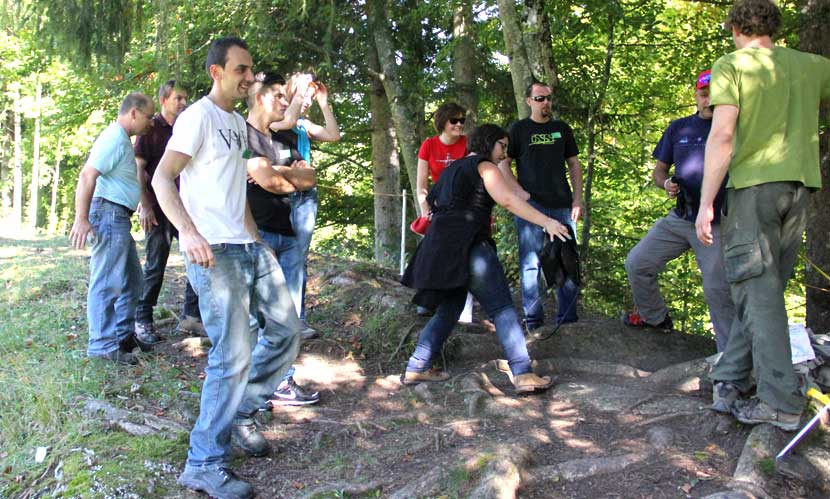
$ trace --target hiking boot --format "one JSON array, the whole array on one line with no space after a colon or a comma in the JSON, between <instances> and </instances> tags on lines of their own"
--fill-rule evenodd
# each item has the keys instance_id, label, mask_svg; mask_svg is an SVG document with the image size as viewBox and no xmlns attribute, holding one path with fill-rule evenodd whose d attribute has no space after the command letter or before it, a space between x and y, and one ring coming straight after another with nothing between
<instances>
[{"instance_id":1,"label":"hiking boot","mask_svg":"<svg viewBox=\"0 0 830 499\"><path fill-rule=\"evenodd\" d=\"M296 384L292 376L287 379L282 381L273 395L272 399L267 402L271 407L279 406L296 406L316 404L319 400L319 392L310 392Z\"/></svg>"},{"instance_id":2,"label":"hiking boot","mask_svg":"<svg viewBox=\"0 0 830 499\"><path fill-rule=\"evenodd\" d=\"M204 326L200 318L193 316L185 315L179 322L176 328L176 332L182 334L187 334L201 336L207 336Z\"/></svg>"},{"instance_id":3,"label":"hiking boot","mask_svg":"<svg viewBox=\"0 0 830 499\"><path fill-rule=\"evenodd\" d=\"M755 396L754 398L746 400L736 400L732 407L732 413L736 419L742 423L750 425L768 423L773 425L786 431L796 431L800 426L801 414L789 413L777 410L773 408Z\"/></svg>"},{"instance_id":4,"label":"hiking boot","mask_svg":"<svg viewBox=\"0 0 830 499\"><path fill-rule=\"evenodd\" d=\"M543 392L553 386L553 380L548 376L541 377L533 373L527 373L513 377L513 383L517 394L530 394Z\"/></svg>"},{"instance_id":5,"label":"hiking boot","mask_svg":"<svg viewBox=\"0 0 830 499\"><path fill-rule=\"evenodd\" d=\"M255 457L261 457L267 455L270 450L270 445L258 430L253 420L248 419L244 424L232 424L231 443L245 452L248 456Z\"/></svg>"},{"instance_id":6,"label":"hiking boot","mask_svg":"<svg viewBox=\"0 0 830 499\"><path fill-rule=\"evenodd\" d=\"M401 383L408 386L415 385L425 382L442 382L447 381L450 377L449 373L435 369L431 369L424 372L405 371L400 378Z\"/></svg>"},{"instance_id":7,"label":"hiking boot","mask_svg":"<svg viewBox=\"0 0 830 499\"><path fill-rule=\"evenodd\" d=\"M736 386L731 383L723 381L719 381L714 383L713 390L713 404L709 407L714 411L726 414L731 414L733 405L740 397L740 393Z\"/></svg>"},{"instance_id":8,"label":"hiking boot","mask_svg":"<svg viewBox=\"0 0 830 499\"><path fill-rule=\"evenodd\" d=\"M191 490L203 492L214 498L221 499L250 499L255 495L251 485L237 477L235 473L227 468L192 468L186 466L184 471L177 480L178 484Z\"/></svg>"},{"instance_id":9,"label":"hiking boot","mask_svg":"<svg viewBox=\"0 0 830 499\"><path fill-rule=\"evenodd\" d=\"M123 350L120 348L102 355L91 355L90 358L94 358L104 360L123 365L137 365L137 360L132 353Z\"/></svg>"},{"instance_id":10,"label":"hiking boot","mask_svg":"<svg viewBox=\"0 0 830 499\"><path fill-rule=\"evenodd\" d=\"M303 340L307 340L314 339L320 337L320 333L309 325L306 321L302 321L303 328L299 333L302 339Z\"/></svg>"},{"instance_id":11,"label":"hiking boot","mask_svg":"<svg viewBox=\"0 0 830 499\"><path fill-rule=\"evenodd\" d=\"M134 327L135 335L135 340L141 350L146 351L152 350L153 346L154 345L162 341L163 338L158 334L153 323L151 322L136 322Z\"/></svg>"},{"instance_id":12,"label":"hiking boot","mask_svg":"<svg viewBox=\"0 0 830 499\"><path fill-rule=\"evenodd\" d=\"M673 330L673 322L670 316L667 314L663 320L663 321L656 325L648 323L636 312L633 312L629 314L623 313L622 321L625 326L639 328L650 328L655 329L661 332L667 333Z\"/></svg>"}]
</instances>

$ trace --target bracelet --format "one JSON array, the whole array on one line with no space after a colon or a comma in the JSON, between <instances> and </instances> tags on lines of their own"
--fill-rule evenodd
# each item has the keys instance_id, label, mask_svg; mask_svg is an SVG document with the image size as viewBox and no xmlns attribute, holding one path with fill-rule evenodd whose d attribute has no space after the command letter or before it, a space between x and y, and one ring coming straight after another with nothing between
<instances>
[{"instance_id":1,"label":"bracelet","mask_svg":"<svg viewBox=\"0 0 830 499\"><path fill-rule=\"evenodd\" d=\"M664 190L667 190L666 184L670 181L671 181L671 178L667 178L664 182L663 186Z\"/></svg>"}]
</instances>

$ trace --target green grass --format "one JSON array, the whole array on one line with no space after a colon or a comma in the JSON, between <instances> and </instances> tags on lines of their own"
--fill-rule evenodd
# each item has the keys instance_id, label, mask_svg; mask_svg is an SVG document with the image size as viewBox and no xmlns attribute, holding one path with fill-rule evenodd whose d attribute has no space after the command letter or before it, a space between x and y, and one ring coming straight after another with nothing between
<instances>
[{"instance_id":1,"label":"green grass","mask_svg":"<svg viewBox=\"0 0 830 499\"><path fill-rule=\"evenodd\" d=\"M116 406L142 402L141 397L152 396L154 405L164 407L175 404L179 390L189 390L193 386L177 378L182 373L160 358L139 367L123 367L88 359L86 355L87 330L85 308L88 273L88 252L71 251L65 238L18 241L0 239L0 387L0 490L0 497L13 497L30 489L35 492L62 489L64 497L101 497L105 495L152 497L164 494L175 476L175 470L185 458L187 444L185 436L174 440L152 437L138 438L107 426L82 412L85 398L103 399ZM48 447L47 457L41 464L34 461L36 447ZM134 383L139 389L130 391Z\"/></svg>"}]
</instances>

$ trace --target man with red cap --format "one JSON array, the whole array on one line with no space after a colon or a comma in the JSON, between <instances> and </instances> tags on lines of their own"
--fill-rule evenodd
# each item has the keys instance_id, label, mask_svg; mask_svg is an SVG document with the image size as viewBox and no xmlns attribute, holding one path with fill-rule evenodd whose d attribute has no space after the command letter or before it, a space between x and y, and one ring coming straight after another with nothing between
<instances>
[{"instance_id":1,"label":"man with red cap","mask_svg":"<svg viewBox=\"0 0 830 499\"><path fill-rule=\"evenodd\" d=\"M696 236L695 223L699 207L703 171L705 146L711 126L713 114L709 103L709 81L711 72L707 69L698 75L695 88L696 113L672 122L663 134L653 153L656 163L652 172L655 185L665 190L667 196L676 200L676 205L667 216L658 220L647 234L628 254L625 265L636 311L623 316L624 325L635 327L647 327L666 332L674 328L666 304L660 293L657 278L668 262L680 256L688 250L693 250L703 278L703 290L716 336L717 351L724 351L735 312L728 284L724 276L720 239L716 235L713 246L705 246ZM719 222L720 207L724 199L725 180L715 201L715 224ZM668 173L673 164L675 168L673 176Z\"/></svg>"}]
</instances>

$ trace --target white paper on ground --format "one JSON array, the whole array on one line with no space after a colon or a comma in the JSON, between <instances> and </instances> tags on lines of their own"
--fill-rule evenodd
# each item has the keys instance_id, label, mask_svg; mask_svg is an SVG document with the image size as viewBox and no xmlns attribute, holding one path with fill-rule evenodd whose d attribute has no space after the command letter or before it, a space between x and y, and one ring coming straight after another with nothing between
<instances>
[{"instance_id":1,"label":"white paper on ground","mask_svg":"<svg viewBox=\"0 0 830 499\"><path fill-rule=\"evenodd\" d=\"M803 362L815 359L815 353L811 345L807 328L802 324L790 324L789 331L792 354L792 361L793 365Z\"/></svg>"}]
</instances>

